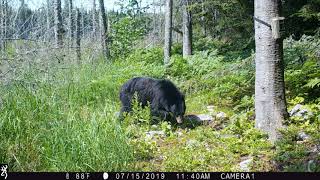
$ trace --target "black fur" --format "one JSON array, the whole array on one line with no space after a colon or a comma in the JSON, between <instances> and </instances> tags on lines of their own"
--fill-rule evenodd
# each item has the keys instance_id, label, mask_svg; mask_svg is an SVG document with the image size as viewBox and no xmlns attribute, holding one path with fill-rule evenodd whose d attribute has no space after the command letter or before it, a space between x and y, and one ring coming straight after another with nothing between
<instances>
[{"instance_id":1,"label":"black fur","mask_svg":"<svg viewBox=\"0 0 320 180\"><path fill-rule=\"evenodd\" d=\"M132 109L132 99L135 93L137 93L138 100L144 108L150 102L151 113L153 117L158 117L165 120L173 120L178 117L182 118L184 114L186 109L184 96L175 86L171 81L167 80L156 79L145 77L137 77L131 79L124 84L121 89L120 94L120 99L122 103L122 107L120 113L121 118L124 112L130 112Z\"/></svg>"}]
</instances>

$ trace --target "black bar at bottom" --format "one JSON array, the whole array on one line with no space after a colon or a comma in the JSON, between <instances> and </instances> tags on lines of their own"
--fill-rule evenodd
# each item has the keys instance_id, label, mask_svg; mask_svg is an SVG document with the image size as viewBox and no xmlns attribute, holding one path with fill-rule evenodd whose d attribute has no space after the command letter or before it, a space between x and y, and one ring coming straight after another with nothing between
<instances>
[{"instance_id":1,"label":"black bar at bottom","mask_svg":"<svg viewBox=\"0 0 320 180\"><path fill-rule=\"evenodd\" d=\"M165 180L206 180L210 179L217 180L246 180L250 179L263 180L286 179L297 179L316 180L320 180L320 173L301 173L293 172L295 173L279 172L215 172L87 172L35 172L31 173L25 172L9 172L6 180L23 180L27 179L38 180L99 180L127 180L131 179L136 180L152 180L156 179ZM5 178L0 176L0 180Z\"/></svg>"}]
</instances>

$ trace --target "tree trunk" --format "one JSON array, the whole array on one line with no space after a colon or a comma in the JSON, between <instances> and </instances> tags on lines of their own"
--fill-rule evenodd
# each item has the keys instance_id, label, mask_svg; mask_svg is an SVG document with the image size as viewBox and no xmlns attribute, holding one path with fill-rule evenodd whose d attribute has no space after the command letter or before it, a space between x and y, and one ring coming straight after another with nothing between
<instances>
[{"instance_id":1,"label":"tree trunk","mask_svg":"<svg viewBox=\"0 0 320 180\"><path fill-rule=\"evenodd\" d=\"M46 30L46 35L47 33L46 37L47 41L50 41L51 35L51 17L50 19L51 15L50 10L51 9L50 6L51 5L50 0L47 0L47 4L46 15L47 16L46 19L46 27L47 25Z\"/></svg>"},{"instance_id":2,"label":"tree trunk","mask_svg":"<svg viewBox=\"0 0 320 180\"><path fill-rule=\"evenodd\" d=\"M4 9L4 0L1 0L0 3L0 14L1 12L0 21L0 27L1 25L0 34L0 39L1 37L0 42L1 42L0 46L0 49L3 50L4 48L4 37L5 39L4 34L4 28L3 23L4 25L4 19L5 17L3 9Z\"/></svg>"},{"instance_id":3,"label":"tree trunk","mask_svg":"<svg viewBox=\"0 0 320 180\"><path fill-rule=\"evenodd\" d=\"M70 46L74 45L73 44L74 30L74 25L73 10L73 1L71 0L69 0L68 6L69 4L68 11L68 24L69 30L68 35Z\"/></svg>"},{"instance_id":4,"label":"tree trunk","mask_svg":"<svg viewBox=\"0 0 320 180\"><path fill-rule=\"evenodd\" d=\"M54 26L55 40L55 44L56 48L62 48L63 44L62 37L63 39L63 31L61 9L61 0L55 0L54 3Z\"/></svg>"},{"instance_id":5,"label":"tree trunk","mask_svg":"<svg viewBox=\"0 0 320 180\"><path fill-rule=\"evenodd\" d=\"M204 13L201 17L201 28L203 36L206 37L207 35L207 31L205 18L205 14ZM206 11L205 2L205 0L202 0L201 3L202 14L203 13L207 12Z\"/></svg>"},{"instance_id":6,"label":"tree trunk","mask_svg":"<svg viewBox=\"0 0 320 180\"><path fill-rule=\"evenodd\" d=\"M165 24L165 37L164 42L164 65L167 65L170 61L171 52L172 38L172 7L173 1L171 0L166 0Z\"/></svg>"},{"instance_id":7,"label":"tree trunk","mask_svg":"<svg viewBox=\"0 0 320 180\"><path fill-rule=\"evenodd\" d=\"M259 21L255 20L255 38L256 48L255 63L256 67L255 86L255 109L256 119L255 126L268 134L269 138L272 142L276 141L279 137L277 129L282 127L283 120L288 117L286 105L284 82L283 46L283 39L274 40L272 36L272 32L270 26L260 22L262 21L268 24L271 24L271 19L275 17L279 17L281 8L281 0L255 0L255 17Z\"/></svg>"},{"instance_id":8,"label":"tree trunk","mask_svg":"<svg viewBox=\"0 0 320 180\"><path fill-rule=\"evenodd\" d=\"M96 38L97 30L96 15L96 0L93 0L92 16L92 34L94 39Z\"/></svg>"},{"instance_id":9,"label":"tree trunk","mask_svg":"<svg viewBox=\"0 0 320 180\"><path fill-rule=\"evenodd\" d=\"M163 32L162 29L163 31L162 27L163 28L162 13L162 5L161 1L163 0L160 0L159 9L159 15L158 30L158 36L161 37L163 36ZM164 0L166 1L168 0Z\"/></svg>"},{"instance_id":10,"label":"tree trunk","mask_svg":"<svg viewBox=\"0 0 320 180\"><path fill-rule=\"evenodd\" d=\"M101 41L103 52L106 58L107 61L109 57L108 41L107 30L107 18L105 13L104 0L99 0L100 10L100 27L101 37Z\"/></svg>"},{"instance_id":11,"label":"tree trunk","mask_svg":"<svg viewBox=\"0 0 320 180\"><path fill-rule=\"evenodd\" d=\"M80 17L81 15L81 24L82 36L83 38L86 33L85 22L85 8L84 10L83 6L81 6Z\"/></svg>"},{"instance_id":12,"label":"tree trunk","mask_svg":"<svg viewBox=\"0 0 320 180\"><path fill-rule=\"evenodd\" d=\"M191 13L189 9L189 0L183 0L183 57L184 57L188 56L192 54L192 24Z\"/></svg>"},{"instance_id":13,"label":"tree trunk","mask_svg":"<svg viewBox=\"0 0 320 180\"><path fill-rule=\"evenodd\" d=\"M77 7L76 12L76 51L78 64L81 64L81 48L80 50L81 44L80 45L81 41L80 21L81 18L79 10Z\"/></svg>"},{"instance_id":14,"label":"tree trunk","mask_svg":"<svg viewBox=\"0 0 320 180\"><path fill-rule=\"evenodd\" d=\"M153 0L153 4L152 2L153 8L153 24L152 37L152 41L153 47L155 46L156 38L157 37L156 32L156 24L157 26L156 21L157 17L156 13L156 9L155 0Z\"/></svg>"},{"instance_id":15,"label":"tree trunk","mask_svg":"<svg viewBox=\"0 0 320 180\"><path fill-rule=\"evenodd\" d=\"M6 46L7 30L7 5L8 5L6 0L1 0L1 23L0 25L2 26L1 31L1 36L2 40L1 41L1 46L0 48L3 50L5 50Z\"/></svg>"},{"instance_id":16,"label":"tree trunk","mask_svg":"<svg viewBox=\"0 0 320 180\"><path fill-rule=\"evenodd\" d=\"M18 29L17 33L18 33L16 37L20 39L22 39L26 38L26 35L24 34L26 31L26 20L27 16L26 18L25 7L25 2L24 0L20 0L20 6L18 12Z\"/></svg>"}]
</instances>

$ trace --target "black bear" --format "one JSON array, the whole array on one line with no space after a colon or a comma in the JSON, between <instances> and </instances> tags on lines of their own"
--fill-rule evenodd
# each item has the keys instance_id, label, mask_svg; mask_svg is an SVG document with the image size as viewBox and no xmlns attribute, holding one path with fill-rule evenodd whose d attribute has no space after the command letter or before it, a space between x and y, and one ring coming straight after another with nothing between
<instances>
[{"instance_id":1,"label":"black bear","mask_svg":"<svg viewBox=\"0 0 320 180\"><path fill-rule=\"evenodd\" d=\"M176 119L177 123L182 123L184 114L186 109L185 103L185 99L184 95L180 92L172 82L168 80L157 79L146 77L135 77L126 82L122 87L120 93L120 98L122 105L120 113L121 118L124 112L130 112L132 109L132 100L136 92L138 101L144 108L150 102L151 114L152 116L171 121L172 120Z\"/></svg>"}]
</instances>

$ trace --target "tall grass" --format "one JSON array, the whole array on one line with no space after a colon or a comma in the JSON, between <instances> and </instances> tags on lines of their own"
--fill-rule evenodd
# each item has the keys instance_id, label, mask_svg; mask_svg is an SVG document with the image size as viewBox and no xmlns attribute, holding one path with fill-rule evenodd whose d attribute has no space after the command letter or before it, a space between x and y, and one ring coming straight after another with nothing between
<instances>
[{"instance_id":1,"label":"tall grass","mask_svg":"<svg viewBox=\"0 0 320 180\"><path fill-rule=\"evenodd\" d=\"M117 118L116 113L120 107L118 97L119 89L122 83L133 76L144 75L157 75L161 76L161 71L151 65L147 68L142 64L138 63L134 66L128 67L124 61L120 63L77 66L66 69L51 69L50 77L46 78L41 74L32 72L26 73L24 77L18 81L13 81L6 85L0 85L2 104L0 108L0 162L8 163L12 171L102 171L130 170L134 161L133 148L129 145L128 140Z\"/></svg>"}]
</instances>

